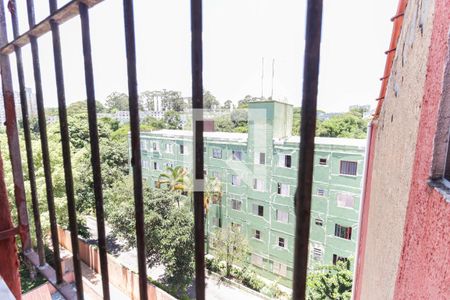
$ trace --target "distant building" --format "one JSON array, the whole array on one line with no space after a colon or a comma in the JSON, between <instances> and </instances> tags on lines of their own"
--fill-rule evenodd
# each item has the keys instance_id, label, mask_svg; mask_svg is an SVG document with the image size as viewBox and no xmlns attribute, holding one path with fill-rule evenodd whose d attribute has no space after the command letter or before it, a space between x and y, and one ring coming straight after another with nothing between
<instances>
[{"instance_id":1,"label":"distant building","mask_svg":"<svg viewBox=\"0 0 450 300\"><path fill-rule=\"evenodd\" d=\"M25 88L27 102L28 110L28 116L31 117L36 116L37 114L36 96L35 93L33 93L31 88ZM22 120L22 109L20 96L20 92L16 91L14 93L14 98L16 114L17 120ZM3 124L6 120L5 110L4 103L3 94L0 90L0 124Z\"/></svg>"},{"instance_id":2,"label":"distant building","mask_svg":"<svg viewBox=\"0 0 450 300\"><path fill-rule=\"evenodd\" d=\"M281 278L280 282L288 286L292 285L295 215L293 198L297 181L299 146L300 136L292 136L293 109L291 105L273 101L249 102L249 133L204 132L204 148L205 172L207 176L219 178L222 183L223 195L222 201L211 204L206 224L206 229L210 236L216 228L230 225L237 226L248 239L251 252L250 260L261 275L271 279ZM331 264L354 256L358 231L358 221L365 148L366 140L328 138L316 138L315 162L310 244L311 264ZM141 133L142 164L144 180L150 186L155 187L160 174L164 172L167 166L183 166L192 170L192 132L180 130L162 130Z\"/></svg>"}]
</instances>

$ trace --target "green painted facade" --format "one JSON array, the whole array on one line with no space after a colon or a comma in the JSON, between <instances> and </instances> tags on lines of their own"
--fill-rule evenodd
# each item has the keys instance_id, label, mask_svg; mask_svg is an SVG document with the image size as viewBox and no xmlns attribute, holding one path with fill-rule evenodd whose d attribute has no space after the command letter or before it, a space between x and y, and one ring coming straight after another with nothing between
<instances>
[{"instance_id":1,"label":"green painted facade","mask_svg":"<svg viewBox=\"0 0 450 300\"><path fill-rule=\"evenodd\" d=\"M225 226L233 223L240 226L241 232L247 236L252 254L250 259L260 274L270 279L279 278L281 283L291 285L294 245L295 218L293 198L298 170L299 136L291 136L293 109L291 105L274 101L250 103L248 112L249 122L249 134L236 133L208 132L204 134L204 157L207 176L219 177L223 185L223 198L219 204L211 204L207 220L207 230L212 233L218 225ZM356 249L357 231L363 172L365 145L365 140L330 138L316 138L310 244L311 264L330 264L338 258L353 257ZM192 171L192 132L177 130L162 130L141 133L142 160L144 180L152 187L167 166L175 166L182 165Z\"/></svg>"}]
</instances>

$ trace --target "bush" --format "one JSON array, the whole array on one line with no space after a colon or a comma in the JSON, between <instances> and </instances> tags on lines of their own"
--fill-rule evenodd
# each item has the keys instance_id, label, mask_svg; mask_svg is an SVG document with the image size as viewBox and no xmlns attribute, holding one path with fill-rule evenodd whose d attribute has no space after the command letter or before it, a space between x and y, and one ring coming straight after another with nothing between
<instances>
[{"instance_id":1,"label":"bush","mask_svg":"<svg viewBox=\"0 0 450 300\"><path fill-rule=\"evenodd\" d=\"M260 279L258 277L254 271L248 270L242 274L241 279L243 285L258 292L265 286L264 282Z\"/></svg>"}]
</instances>

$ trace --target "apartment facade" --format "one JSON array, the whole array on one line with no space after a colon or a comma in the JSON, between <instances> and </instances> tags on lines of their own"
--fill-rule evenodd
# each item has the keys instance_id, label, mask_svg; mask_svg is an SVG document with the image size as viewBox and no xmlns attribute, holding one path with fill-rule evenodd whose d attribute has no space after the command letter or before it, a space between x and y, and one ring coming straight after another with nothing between
<instances>
[{"instance_id":1,"label":"apartment facade","mask_svg":"<svg viewBox=\"0 0 450 300\"><path fill-rule=\"evenodd\" d=\"M204 132L204 156L206 176L219 178L222 184L223 196L220 202L211 204L207 217L206 230L211 235L216 228L230 225L239 226L240 230L248 239L251 252L250 260L261 275L271 279L279 278L281 283L291 285L294 245L294 235L295 219L294 200L295 188L297 181L299 146L300 137L291 135L293 109L291 105L273 101L251 103L248 110L249 126L249 133ZM330 264L340 259L354 257L357 239L359 208L365 149L365 140L329 138L316 138L315 161L310 242L311 260L312 264ZM179 130L161 130L141 133L142 164L144 180L151 186L155 186L159 176L169 166L183 166L192 171L192 132Z\"/></svg>"}]
</instances>

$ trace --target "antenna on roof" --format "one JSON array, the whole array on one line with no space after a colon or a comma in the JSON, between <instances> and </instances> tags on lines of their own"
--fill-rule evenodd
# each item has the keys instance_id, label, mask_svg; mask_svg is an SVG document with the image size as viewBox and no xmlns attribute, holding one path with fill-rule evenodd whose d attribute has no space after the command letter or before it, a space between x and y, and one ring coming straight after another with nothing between
<instances>
[{"instance_id":1,"label":"antenna on roof","mask_svg":"<svg viewBox=\"0 0 450 300\"><path fill-rule=\"evenodd\" d=\"M263 100L264 96L264 57L262 57L262 61L261 78L261 100Z\"/></svg>"},{"instance_id":2,"label":"antenna on roof","mask_svg":"<svg viewBox=\"0 0 450 300\"><path fill-rule=\"evenodd\" d=\"M274 84L274 72L275 60L273 57L272 64L272 80L271 91L271 95L270 99L273 100Z\"/></svg>"}]
</instances>

